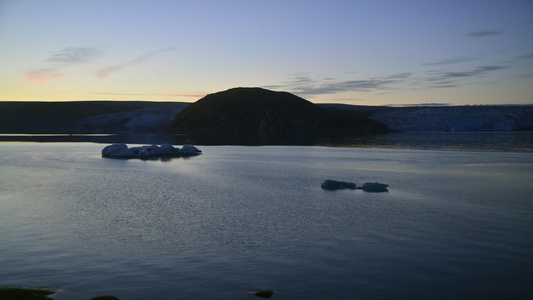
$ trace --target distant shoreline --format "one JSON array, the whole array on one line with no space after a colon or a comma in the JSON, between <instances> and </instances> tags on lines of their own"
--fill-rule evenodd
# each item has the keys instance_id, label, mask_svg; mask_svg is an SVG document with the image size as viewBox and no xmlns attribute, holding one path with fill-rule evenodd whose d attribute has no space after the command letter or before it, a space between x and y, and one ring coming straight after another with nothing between
<instances>
[{"instance_id":1,"label":"distant shoreline","mask_svg":"<svg viewBox=\"0 0 533 300\"><path fill-rule=\"evenodd\" d=\"M188 102L164 102L132 101L128 102L116 101L74 101L70 102L0 102L0 134L48 134L52 133L79 134L122 134L126 132L149 134L170 134L179 132L169 131L169 125L177 114L192 104ZM416 106L400 107L378 106L367 106L340 104L316 104L320 107L332 111L351 111L373 120L384 123L393 131L411 132L422 131L442 132L447 131L508 131L533 130L533 105L442 106Z\"/></svg>"},{"instance_id":2,"label":"distant shoreline","mask_svg":"<svg viewBox=\"0 0 533 300\"><path fill-rule=\"evenodd\" d=\"M0 144L9 142L48 143L86 143L109 144L120 143L146 145L167 143L174 145L181 145L185 144L207 146L313 146L359 148L431 150L456 151L507 152L533 153L533 131L517 131L515 132L395 132L377 135L339 136L299 136L250 134L240 135L231 134L203 135L168 134L140 134L136 133L118 134L0 134Z\"/></svg>"}]
</instances>

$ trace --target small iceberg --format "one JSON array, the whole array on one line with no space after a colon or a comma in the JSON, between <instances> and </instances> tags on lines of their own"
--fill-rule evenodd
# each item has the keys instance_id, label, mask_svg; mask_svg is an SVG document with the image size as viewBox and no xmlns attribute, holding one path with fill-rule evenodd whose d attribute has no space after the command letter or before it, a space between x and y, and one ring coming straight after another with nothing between
<instances>
[{"instance_id":1,"label":"small iceberg","mask_svg":"<svg viewBox=\"0 0 533 300\"><path fill-rule=\"evenodd\" d=\"M181 149L174 147L170 144L162 144L161 146L155 145L135 147L128 148L127 144L122 143L106 146L102 151L102 157L117 158L133 158L148 159L152 157L169 157L192 156L201 154L202 151L191 145L184 145Z\"/></svg>"},{"instance_id":2,"label":"small iceberg","mask_svg":"<svg viewBox=\"0 0 533 300\"><path fill-rule=\"evenodd\" d=\"M322 189L331 191L341 189L357 189L362 190L366 192L388 192L388 185L383 183L375 182L365 182L362 186L358 186L354 183L334 180L325 180L321 185Z\"/></svg>"},{"instance_id":3,"label":"small iceberg","mask_svg":"<svg viewBox=\"0 0 533 300\"><path fill-rule=\"evenodd\" d=\"M373 182L366 182L361 187L363 191L370 192L388 192L387 186L389 185L376 182L372 183Z\"/></svg>"},{"instance_id":4,"label":"small iceberg","mask_svg":"<svg viewBox=\"0 0 533 300\"><path fill-rule=\"evenodd\" d=\"M355 183L347 182L332 180L326 180L321 184L321 188L327 190L347 189L356 189L356 185Z\"/></svg>"},{"instance_id":5,"label":"small iceberg","mask_svg":"<svg viewBox=\"0 0 533 300\"><path fill-rule=\"evenodd\" d=\"M270 298L274 293L273 291L269 290L260 290L262 291L255 292L254 295L262 298Z\"/></svg>"}]
</instances>

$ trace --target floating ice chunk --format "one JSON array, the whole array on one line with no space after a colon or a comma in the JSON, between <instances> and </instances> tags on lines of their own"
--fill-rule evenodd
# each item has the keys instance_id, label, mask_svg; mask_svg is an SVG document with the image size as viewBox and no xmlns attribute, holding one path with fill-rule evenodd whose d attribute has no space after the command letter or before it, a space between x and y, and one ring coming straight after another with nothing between
<instances>
[{"instance_id":1,"label":"floating ice chunk","mask_svg":"<svg viewBox=\"0 0 533 300\"><path fill-rule=\"evenodd\" d=\"M160 148L159 149L161 155L170 155L177 154L179 153L179 149L175 148L170 144L162 144Z\"/></svg>"},{"instance_id":2,"label":"floating ice chunk","mask_svg":"<svg viewBox=\"0 0 533 300\"><path fill-rule=\"evenodd\" d=\"M180 151L181 154L190 155L196 155L202 153L202 151L191 145L183 145L182 149Z\"/></svg>"},{"instance_id":3,"label":"floating ice chunk","mask_svg":"<svg viewBox=\"0 0 533 300\"><path fill-rule=\"evenodd\" d=\"M262 298L270 298L274 293L273 291L269 290L260 290L262 291L255 292L254 295Z\"/></svg>"},{"instance_id":4,"label":"floating ice chunk","mask_svg":"<svg viewBox=\"0 0 533 300\"><path fill-rule=\"evenodd\" d=\"M105 157L121 157L125 158L132 157L136 157L136 154L128 148L126 144L122 143L118 144L115 144L107 146L102 150L102 156Z\"/></svg>"},{"instance_id":5,"label":"floating ice chunk","mask_svg":"<svg viewBox=\"0 0 533 300\"><path fill-rule=\"evenodd\" d=\"M148 159L150 157L150 153L147 148L143 148L142 150L141 148L137 155L140 157L138 158L144 159Z\"/></svg>"},{"instance_id":6,"label":"floating ice chunk","mask_svg":"<svg viewBox=\"0 0 533 300\"><path fill-rule=\"evenodd\" d=\"M160 146L153 145L156 146L147 150L150 152L150 155L157 156L170 156L179 154L179 149L175 148L170 144L163 144L159 147Z\"/></svg>"},{"instance_id":7,"label":"floating ice chunk","mask_svg":"<svg viewBox=\"0 0 533 300\"><path fill-rule=\"evenodd\" d=\"M388 185L376 182L374 183L371 182L367 182L363 184L362 189L363 191L370 192L388 192L388 188L387 190Z\"/></svg>"},{"instance_id":8,"label":"floating ice chunk","mask_svg":"<svg viewBox=\"0 0 533 300\"><path fill-rule=\"evenodd\" d=\"M157 145L153 145L149 146L145 146L133 147L129 148L131 151L137 155L140 155L141 151L145 150L149 153L150 153L155 150L159 148Z\"/></svg>"},{"instance_id":9,"label":"floating ice chunk","mask_svg":"<svg viewBox=\"0 0 533 300\"><path fill-rule=\"evenodd\" d=\"M324 189L328 190L347 189L356 189L356 185L355 183L347 182L332 180L326 180L322 183L321 188Z\"/></svg>"},{"instance_id":10,"label":"floating ice chunk","mask_svg":"<svg viewBox=\"0 0 533 300\"><path fill-rule=\"evenodd\" d=\"M182 149L176 148L169 144L163 144L160 146L155 145L134 147L128 148L126 144L122 143L120 144L115 144L105 147L102 151L102 156L105 157L128 158L136 158L147 159L151 157L172 156L187 156L198 155L202 153L202 151L193 146L188 145L184 145Z\"/></svg>"}]
</instances>

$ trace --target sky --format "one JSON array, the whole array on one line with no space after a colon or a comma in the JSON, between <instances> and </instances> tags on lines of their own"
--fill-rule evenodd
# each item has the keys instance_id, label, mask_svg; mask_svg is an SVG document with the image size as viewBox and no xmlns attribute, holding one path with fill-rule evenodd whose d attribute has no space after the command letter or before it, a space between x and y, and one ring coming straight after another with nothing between
<instances>
[{"instance_id":1,"label":"sky","mask_svg":"<svg viewBox=\"0 0 533 300\"><path fill-rule=\"evenodd\" d=\"M420 104L433 105L533 104L533 0L206 0L0 0L0 101L53 101L128 100L193 102L208 94L236 87L259 87L292 93L315 103L343 103L357 105L401 105Z\"/></svg>"}]
</instances>

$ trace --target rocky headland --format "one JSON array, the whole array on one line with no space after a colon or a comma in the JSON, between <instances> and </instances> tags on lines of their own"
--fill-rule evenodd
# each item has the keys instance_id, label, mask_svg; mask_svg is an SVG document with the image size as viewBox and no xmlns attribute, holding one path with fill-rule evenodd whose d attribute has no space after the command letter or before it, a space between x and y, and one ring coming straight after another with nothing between
<instances>
[{"instance_id":1,"label":"rocky headland","mask_svg":"<svg viewBox=\"0 0 533 300\"><path fill-rule=\"evenodd\" d=\"M383 123L369 119L357 112L346 110L328 110L290 93L273 91L260 88L234 88L229 90L208 95L189 106L177 114L170 127L173 132L194 133L284 133L290 134L299 133L356 134L375 134L388 132L388 127Z\"/></svg>"}]
</instances>

